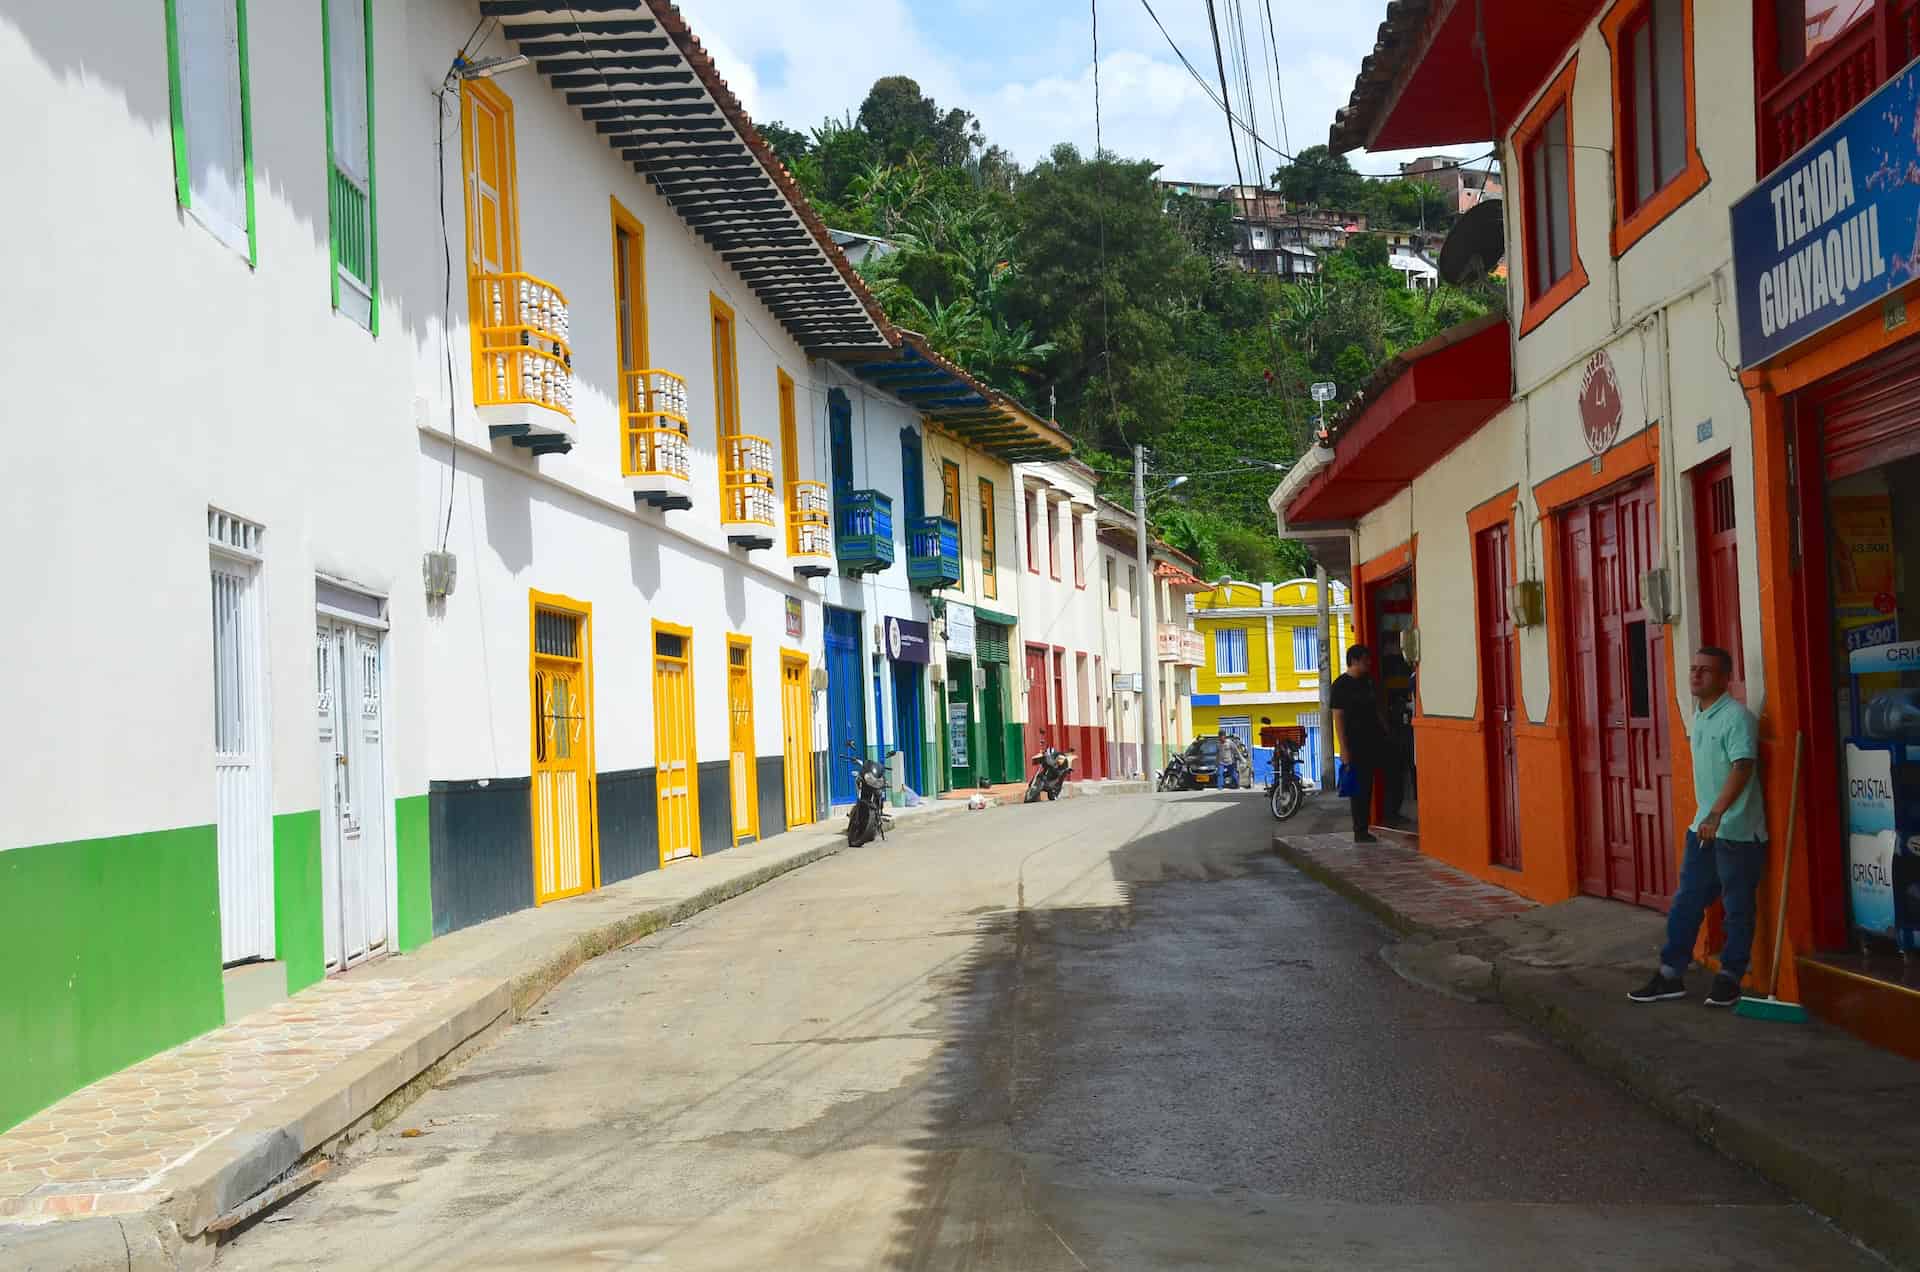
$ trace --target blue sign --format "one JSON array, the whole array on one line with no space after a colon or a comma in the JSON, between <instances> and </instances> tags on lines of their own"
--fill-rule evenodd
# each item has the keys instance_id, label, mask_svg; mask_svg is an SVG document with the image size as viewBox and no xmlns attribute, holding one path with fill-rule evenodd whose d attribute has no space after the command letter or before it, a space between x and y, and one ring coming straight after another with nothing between
<instances>
[{"instance_id":1,"label":"blue sign","mask_svg":"<svg viewBox=\"0 0 1920 1272\"><path fill-rule=\"evenodd\" d=\"M1920 641L1851 649L1849 656L1849 672L1854 676L1920 670Z\"/></svg>"},{"instance_id":2,"label":"blue sign","mask_svg":"<svg viewBox=\"0 0 1920 1272\"><path fill-rule=\"evenodd\" d=\"M1886 645L1898 640L1897 620L1890 618L1867 626L1844 630L1844 638L1846 647L1850 653L1867 648Z\"/></svg>"},{"instance_id":3,"label":"blue sign","mask_svg":"<svg viewBox=\"0 0 1920 1272\"><path fill-rule=\"evenodd\" d=\"M1909 65L1737 201L1730 210L1742 366L1753 366L1878 300L1920 274L1920 252L1916 252L1916 222L1920 220L1920 156L1913 131L1920 104L1920 63Z\"/></svg>"}]
</instances>

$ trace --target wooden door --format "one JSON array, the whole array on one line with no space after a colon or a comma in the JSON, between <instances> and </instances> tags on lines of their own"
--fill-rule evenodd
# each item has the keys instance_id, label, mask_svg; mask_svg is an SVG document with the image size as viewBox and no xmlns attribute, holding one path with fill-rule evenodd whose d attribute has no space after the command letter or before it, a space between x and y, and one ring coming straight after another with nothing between
<instances>
[{"instance_id":1,"label":"wooden door","mask_svg":"<svg viewBox=\"0 0 1920 1272\"><path fill-rule=\"evenodd\" d=\"M866 726L860 654L860 613L826 606L823 637L827 663L829 738L827 761L829 768L831 801L835 804L851 804L856 796L853 773L854 757L866 756Z\"/></svg>"},{"instance_id":2,"label":"wooden door","mask_svg":"<svg viewBox=\"0 0 1920 1272\"><path fill-rule=\"evenodd\" d=\"M782 715L786 814L785 823L788 828L809 824L814 820L814 784L809 666L805 656L787 654L782 657Z\"/></svg>"},{"instance_id":3,"label":"wooden door","mask_svg":"<svg viewBox=\"0 0 1920 1272\"><path fill-rule=\"evenodd\" d=\"M1671 798L1671 766L1665 689L1667 632L1644 607L1641 576L1661 558L1658 506L1653 480L1647 476L1562 513L1563 568L1569 611L1569 663L1582 889L1589 892L1663 910L1672 891L1673 848L1668 829Z\"/></svg>"},{"instance_id":4,"label":"wooden door","mask_svg":"<svg viewBox=\"0 0 1920 1272\"><path fill-rule=\"evenodd\" d=\"M1739 585L1734 486L1730 456L1706 464L1694 472L1694 500L1700 586L1700 620L1702 643L1727 650L1734 664L1728 691L1741 703L1746 701Z\"/></svg>"},{"instance_id":5,"label":"wooden door","mask_svg":"<svg viewBox=\"0 0 1920 1272\"><path fill-rule=\"evenodd\" d=\"M1488 771L1488 800L1491 841L1490 857L1494 864L1513 869L1521 867L1515 739L1516 698L1513 671L1514 627L1508 603L1508 592L1511 582L1511 535L1508 523L1501 523L1480 532L1475 539L1483 719Z\"/></svg>"},{"instance_id":6,"label":"wooden door","mask_svg":"<svg viewBox=\"0 0 1920 1272\"><path fill-rule=\"evenodd\" d=\"M535 898L537 904L574 895L596 886L590 705L585 614L536 605L534 612L532 810Z\"/></svg>"},{"instance_id":7,"label":"wooden door","mask_svg":"<svg viewBox=\"0 0 1920 1272\"><path fill-rule=\"evenodd\" d=\"M700 856L696 778L690 631L656 623L654 630L654 687L656 738L656 779L660 858L663 865L676 859Z\"/></svg>"},{"instance_id":8,"label":"wooden door","mask_svg":"<svg viewBox=\"0 0 1920 1272\"><path fill-rule=\"evenodd\" d=\"M729 758L733 835L735 844L758 835L757 766L754 722L750 643L744 638L729 638L728 652Z\"/></svg>"},{"instance_id":9,"label":"wooden door","mask_svg":"<svg viewBox=\"0 0 1920 1272\"><path fill-rule=\"evenodd\" d=\"M1049 651L1043 647L1029 647L1026 652L1028 692L1028 718L1025 748L1029 755L1037 754L1051 737L1053 724L1050 708L1052 689Z\"/></svg>"}]
</instances>

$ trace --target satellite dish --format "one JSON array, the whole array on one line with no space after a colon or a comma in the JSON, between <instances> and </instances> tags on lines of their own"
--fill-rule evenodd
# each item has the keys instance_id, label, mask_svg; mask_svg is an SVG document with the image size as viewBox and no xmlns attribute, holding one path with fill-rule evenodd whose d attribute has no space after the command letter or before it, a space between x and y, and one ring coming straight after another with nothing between
<instances>
[{"instance_id":1,"label":"satellite dish","mask_svg":"<svg viewBox=\"0 0 1920 1272\"><path fill-rule=\"evenodd\" d=\"M1485 199L1457 220L1443 244L1438 264L1440 276L1450 284L1459 285L1490 272L1505 255L1504 214L1501 199Z\"/></svg>"}]
</instances>

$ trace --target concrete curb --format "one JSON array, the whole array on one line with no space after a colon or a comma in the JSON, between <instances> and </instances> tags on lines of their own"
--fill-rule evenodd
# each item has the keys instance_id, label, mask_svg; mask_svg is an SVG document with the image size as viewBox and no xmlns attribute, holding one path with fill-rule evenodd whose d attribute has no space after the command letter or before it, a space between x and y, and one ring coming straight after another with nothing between
<instances>
[{"instance_id":1,"label":"concrete curb","mask_svg":"<svg viewBox=\"0 0 1920 1272\"><path fill-rule=\"evenodd\" d=\"M1899 1176L1861 1161L1813 1151L1769 1121L1733 1103L1714 1100L1711 1091L1679 1078L1583 1018L1579 1002L1595 992L1561 974L1516 966L1496 958L1492 985L1498 1001L1513 1015L1540 1028L1583 1062L1619 1081L1656 1110L1729 1158L1751 1167L1901 1268L1920 1270L1920 1198L1899 1187Z\"/></svg>"},{"instance_id":2,"label":"concrete curb","mask_svg":"<svg viewBox=\"0 0 1920 1272\"><path fill-rule=\"evenodd\" d=\"M1459 954L1458 944L1479 930L1436 929L1420 924L1382 898L1313 860L1276 834L1272 851L1304 874L1362 908L1411 940L1382 951L1383 962L1409 982L1450 997L1496 1000L1510 1015L1536 1026L1582 1062L1616 1080L1651 1107L1727 1157L1750 1168L1828 1218L1896 1266L1920 1272L1920 1197L1900 1190L1901 1175L1861 1154L1851 1161L1839 1153L1814 1151L1780 1125L1738 1105L1713 1099L1711 1088L1634 1048L1603 1026L1604 1017L1593 1011L1598 991L1564 971L1531 967L1496 953L1484 960ZM1469 986L1458 975L1469 963L1478 969ZM1428 966L1437 959L1452 976Z\"/></svg>"}]
</instances>

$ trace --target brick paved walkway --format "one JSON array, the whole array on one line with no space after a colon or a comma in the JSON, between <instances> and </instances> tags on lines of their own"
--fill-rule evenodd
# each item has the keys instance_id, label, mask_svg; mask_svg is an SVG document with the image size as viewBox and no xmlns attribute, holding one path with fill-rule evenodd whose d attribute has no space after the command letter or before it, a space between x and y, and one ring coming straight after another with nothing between
<instances>
[{"instance_id":1,"label":"brick paved walkway","mask_svg":"<svg viewBox=\"0 0 1920 1272\"><path fill-rule=\"evenodd\" d=\"M404 1024L433 1009L438 999L458 997L475 982L459 980L428 986L404 980L349 977L321 982L297 996L100 1080L0 1135L0 1222L27 1222L73 1216L130 1214L151 1208L167 1190L166 1175L256 1114L322 1077L342 1062L380 1044Z\"/></svg>"},{"instance_id":2,"label":"brick paved walkway","mask_svg":"<svg viewBox=\"0 0 1920 1272\"><path fill-rule=\"evenodd\" d=\"M1409 848L1389 844L1355 845L1348 834L1287 835L1276 839L1276 848L1284 841L1284 854L1309 872L1333 877L1348 891L1364 894L1408 926L1430 930L1463 929L1536 908L1536 903L1502 888L1484 882Z\"/></svg>"}]
</instances>

